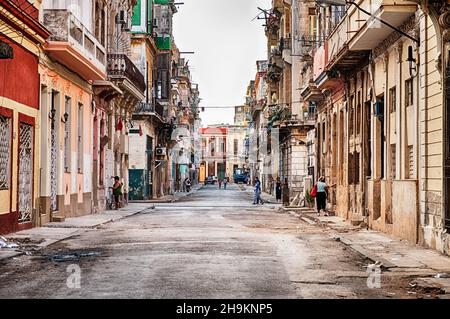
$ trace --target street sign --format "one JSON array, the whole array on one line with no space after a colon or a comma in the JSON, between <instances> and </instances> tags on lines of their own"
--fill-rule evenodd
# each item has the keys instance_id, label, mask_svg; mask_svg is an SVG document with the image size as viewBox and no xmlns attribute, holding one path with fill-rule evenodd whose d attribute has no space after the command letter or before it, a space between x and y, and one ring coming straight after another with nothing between
<instances>
[{"instance_id":1,"label":"street sign","mask_svg":"<svg viewBox=\"0 0 450 319\"><path fill-rule=\"evenodd\" d=\"M0 40L0 59L13 59L13 49L11 46L4 42Z\"/></svg>"}]
</instances>

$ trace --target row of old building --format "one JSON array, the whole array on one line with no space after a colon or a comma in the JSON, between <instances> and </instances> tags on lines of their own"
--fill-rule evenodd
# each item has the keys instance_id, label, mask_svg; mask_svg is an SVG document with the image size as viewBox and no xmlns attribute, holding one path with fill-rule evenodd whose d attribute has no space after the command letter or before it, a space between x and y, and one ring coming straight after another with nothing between
<instances>
[{"instance_id":1,"label":"row of old building","mask_svg":"<svg viewBox=\"0 0 450 319\"><path fill-rule=\"evenodd\" d=\"M0 2L0 233L7 233L71 217L103 211L110 201L113 176L119 176L123 186L123 204L129 199L147 199L164 195L173 191L176 177L193 167L193 159L189 158L181 164L173 164L174 134L182 127L189 139L194 139L194 125L198 115L198 87L191 83L188 65L180 56L172 35L172 16L178 10L172 0L69 0L49 1L4 0Z\"/></svg>"},{"instance_id":2,"label":"row of old building","mask_svg":"<svg viewBox=\"0 0 450 319\"><path fill-rule=\"evenodd\" d=\"M329 0L272 0L272 8L262 11L261 16L265 19L268 53L268 61L258 61L258 72L248 88L246 105L251 122L249 130L256 159L252 163L252 175L260 177L266 189L273 186L271 182L275 177L288 178L291 199L298 194L306 194L318 177L324 176L329 187L329 209L339 216L358 224L364 222L370 227L448 254L450 250L449 160L450 156L449 122L450 90L450 14L448 1L426 0L359 0L351 1Z\"/></svg>"}]
</instances>

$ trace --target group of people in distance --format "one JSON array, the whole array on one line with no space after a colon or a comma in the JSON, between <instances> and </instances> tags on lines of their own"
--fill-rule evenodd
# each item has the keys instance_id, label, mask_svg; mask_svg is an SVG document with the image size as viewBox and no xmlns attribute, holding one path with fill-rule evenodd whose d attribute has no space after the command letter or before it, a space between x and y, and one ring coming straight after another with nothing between
<instances>
[{"instance_id":1,"label":"group of people in distance","mask_svg":"<svg viewBox=\"0 0 450 319\"><path fill-rule=\"evenodd\" d=\"M317 210L319 216L323 211L326 217L328 213L326 209L326 203L328 196L328 186L325 181L325 177L321 176L310 192L310 197L315 198ZM282 194L283 196L283 205L289 205L289 192L288 179L286 178L283 186L279 177L277 177L275 184L275 191L276 201L279 202L282 200ZM254 183L254 190L253 205L262 204L265 202L261 197L262 190L261 189L261 182L257 176Z\"/></svg>"}]
</instances>

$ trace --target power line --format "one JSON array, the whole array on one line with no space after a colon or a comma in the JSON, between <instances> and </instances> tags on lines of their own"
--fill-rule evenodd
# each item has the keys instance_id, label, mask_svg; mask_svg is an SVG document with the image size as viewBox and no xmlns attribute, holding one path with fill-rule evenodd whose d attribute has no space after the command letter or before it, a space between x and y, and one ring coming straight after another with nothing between
<instances>
[{"instance_id":1,"label":"power line","mask_svg":"<svg viewBox=\"0 0 450 319\"><path fill-rule=\"evenodd\" d=\"M247 105L238 105L234 106L198 106L198 108L213 109L222 109L233 108L244 107ZM305 101L292 101L294 102L286 103L282 103L266 105L268 107L277 107L290 105L292 104L304 102Z\"/></svg>"}]
</instances>

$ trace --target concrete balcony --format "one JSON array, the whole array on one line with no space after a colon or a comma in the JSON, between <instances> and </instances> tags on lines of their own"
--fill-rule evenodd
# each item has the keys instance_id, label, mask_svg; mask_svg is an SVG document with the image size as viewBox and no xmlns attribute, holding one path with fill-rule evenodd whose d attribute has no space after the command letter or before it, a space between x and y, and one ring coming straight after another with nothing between
<instances>
[{"instance_id":1,"label":"concrete balcony","mask_svg":"<svg viewBox=\"0 0 450 319\"><path fill-rule=\"evenodd\" d=\"M418 8L416 3L412 1L400 0L365 0L360 3L360 7L373 14L373 18L354 6L348 14L348 19L351 35L351 39L349 39L349 49L353 51L372 50L380 43L390 35L394 30L390 27L380 22L377 18L388 23L397 28L401 26L407 19L414 15Z\"/></svg>"},{"instance_id":2,"label":"concrete balcony","mask_svg":"<svg viewBox=\"0 0 450 319\"><path fill-rule=\"evenodd\" d=\"M107 61L108 59L107 71L109 80L116 84L123 91L125 96L129 97L130 103L135 105L145 99L144 91L145 93L146 85L145 78L139 70L125 54L107 54Z\"/></svg>"},{"instance_id":3,"label":"concrete balcony","mask_svg":"<svg viewBox=\"0 0 450 319\"><path fill-rule=\"evenodd\" d=\"M327 89L334 88L338 86L340 80L338 76L337 72L327 71L328 59L328 41L325 41L324 45L321 46L315 51L313 59L313 73L312 77L317 87L321 91Z\"/></svg>"},{"instance_id":4,"label":"concrete balcony","mask_svg":"<svg viewBox=\"0 0 450 319\"><path fill-rule=\"evenodd\" d=\"M325 44L321 46L315 51L313 59L313 78L314 82L323 72L325 72L328 61L328 42L325 42Z\"/></svg>"},{"instance_id":5,"label":"concrete balcony","mask_svg":"<svg viewBox=\"0 0 450 319\"><path fill-rule=\"evenodd\" d=\"M357 50L353 51L349 49L348 43L351 40L355 33L350 28L349 16L345 15L341 21L329 36L328 39L327 67L325 68L327 71L336 70L345 71L353 69L362 63L369 55L370 50Z\"/></svg>"},{"instance_id":6,"label":"concrete balcony","mask_svg":"<svg viewBox=\"0 0 450 319\"><path fill-rule=\"evenodd\" d=\"M322 101L324 97L321 90L317 87L316 83L312 81L310 81L300 92L301 97L306 101L320 102Z\"/></svg>"},{"instance_id":7,"label":"concrete balcony","mask_svg":"<svg viewBox=\"0 0 450 319\"><path fill-rule=\"evenodd\" d=\"M88 81L103 80L106 78L106 50L100 43L78 19L69 10L60 10L48 9L44 11L43 18L44 24L48 30L52 33L45 47L48 54L57 61L81 76L84 79Z\"/></svg>"},{"instance_id":8,"label":"concrete balcony","mask_svg":"<svg viewBox=\"0 0 450 319\"><path fill-rule=\"evenodd\" d=\"M328 63L327 70L339 69L340 70L350 70L358 66L368 58L368 54L395 30L380 21L384 21L396 28L400 27L404 23L417 11L417 4L412 1L402 0L361 0L356 2L361 9L358 8L354 5L350 6L347 13L333 31L328 38ZM362 9L373 14L372 16L362 11Z\"/></svg>"},{"instance_id":9,"label":"concrete balcony","mask_svg":"<svg viewBox=\"0 0 450 319\"><path fill-rule=\"evenodd\" d=\"M272 50L271 55L269 61L266 77L266 80L270 83L275 83L280 81L283 70L283 59L280 52L277 47L277 49Z\"/></svg>"}]
</instances>

